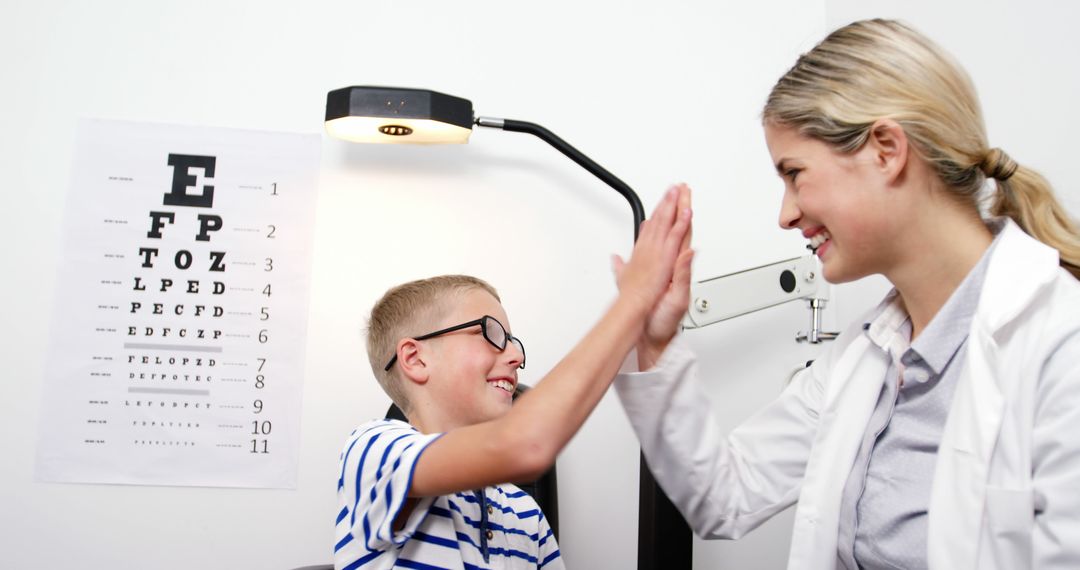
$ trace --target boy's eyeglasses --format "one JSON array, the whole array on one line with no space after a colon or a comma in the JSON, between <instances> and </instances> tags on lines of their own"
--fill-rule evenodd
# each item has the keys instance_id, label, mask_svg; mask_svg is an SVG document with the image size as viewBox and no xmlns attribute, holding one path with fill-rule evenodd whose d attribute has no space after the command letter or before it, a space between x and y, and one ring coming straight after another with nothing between
<instances>
[{"instance_id":1,"label":"boy's eyeglasses","mask_svg":"<svg viewBox=\"0 0 1080 570\"><path fill-rule=\"evenodd\" d=\"M483 336L488 342L501 351L505 350L508 343L513 343L521 353L522 358L518 368L525 369L525 350L520 339L509 334L498 320L493 317L486 315L481 318L413 338L416 340L425 340L448 333L478 325L481 326ZM384 368L384 371L388 371L396 361L397 357L396 352Z\"/></svg>"}]
</instances>

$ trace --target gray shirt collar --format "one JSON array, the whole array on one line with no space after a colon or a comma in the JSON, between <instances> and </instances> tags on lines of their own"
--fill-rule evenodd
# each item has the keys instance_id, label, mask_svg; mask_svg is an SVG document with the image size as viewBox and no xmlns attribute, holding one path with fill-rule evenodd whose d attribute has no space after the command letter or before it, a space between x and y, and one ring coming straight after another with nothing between
<instances>
[{"instance_id":1,"label":"gray shirt collar","mask_svg":"<svg viewBox=\"0 0 1080 570\"><path fill-rule=\"evenodd\" d=\"M922 360L934 377L940 375L966 339L978 304L990 257L998 241L1003 224L992 222L987 225L996 236L976 265L968 274L916 340L910 344L911 328L907 311L895 289L884 299L869 322L864 325L864 330L872 342L884 351L903 354L901 361L906 367ZM926 381L930 376L918 375L916 379Z\"/></svg>"}]
</instances>

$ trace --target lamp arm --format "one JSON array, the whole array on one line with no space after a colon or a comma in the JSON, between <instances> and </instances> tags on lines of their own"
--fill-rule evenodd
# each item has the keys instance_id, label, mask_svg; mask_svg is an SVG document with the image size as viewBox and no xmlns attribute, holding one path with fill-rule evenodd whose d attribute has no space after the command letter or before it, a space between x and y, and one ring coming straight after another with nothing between
<instances>
[{"instance_id":1,"label":"lamp arm","mask_svg":"<svg viewBox=\"0 0 1080 570\"><path fill-rule=\"evenodd\" d=\"M629 202L634 218L634 240L638 237L639 226L645 219L644 209L638 196L633 189L610 172L568 143L541 125L529 122L516 120L485 117L478 117L475 122L478 126L501 129L507 131L527 133L536 136L555 148L621 194Z\"/></svg>"}]
</instances>

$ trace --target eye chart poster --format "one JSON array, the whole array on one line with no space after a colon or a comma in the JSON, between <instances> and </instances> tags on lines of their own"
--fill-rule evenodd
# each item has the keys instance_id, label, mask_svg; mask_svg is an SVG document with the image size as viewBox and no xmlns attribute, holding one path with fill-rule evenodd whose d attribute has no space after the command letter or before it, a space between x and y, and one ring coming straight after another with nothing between
<instances>
[{"instance_id":1,"label":"eye chart poster","mask_svg":"<svg viewBox=\"0 0 1080 570\"><path fill-rule=\"evenodd\" d=\"M309 292L309 275L320 146L319 136L85 119L78 125L41 411L36 475L43 481L160 485L295 488Z\"/></svg>"}]
</instances>

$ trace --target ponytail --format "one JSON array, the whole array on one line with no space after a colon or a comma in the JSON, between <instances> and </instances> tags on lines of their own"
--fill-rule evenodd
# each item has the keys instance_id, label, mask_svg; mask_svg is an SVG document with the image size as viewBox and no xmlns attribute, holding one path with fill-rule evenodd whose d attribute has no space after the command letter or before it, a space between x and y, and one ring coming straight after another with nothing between
<instances>
[{"instance_id":1,"label":"ponytail","mask_svg":"<svg viewBox=\"0 0 1080 570\"><path fill-rule=\"evenodd\" d=\"M1025 232L1059 251L1061 265L1080 280L1080 234L1075 223L1054 195L1048 180L1033 170L1020 166L999 149L991 149L981 166L986 176L995 179L997 191L990 209L991 215L1011 217Z\"/></svg>"}]
</instances>

